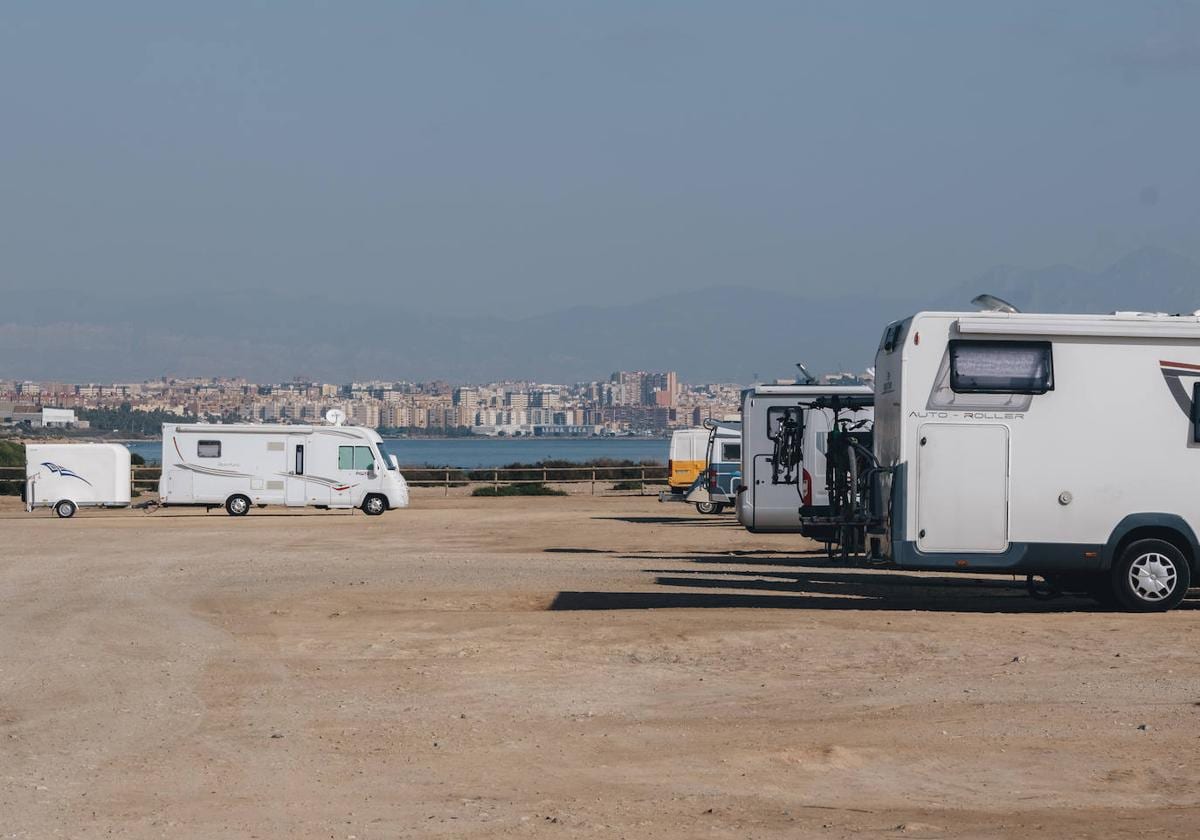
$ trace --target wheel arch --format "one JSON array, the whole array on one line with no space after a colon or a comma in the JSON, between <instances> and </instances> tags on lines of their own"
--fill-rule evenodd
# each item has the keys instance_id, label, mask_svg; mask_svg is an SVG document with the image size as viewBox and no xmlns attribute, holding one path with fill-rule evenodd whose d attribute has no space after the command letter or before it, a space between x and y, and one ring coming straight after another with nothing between
<instances>
[{"instance_id":1,"label":"wheel arch","mask_svg":"<svg viewBox=\"0 0 1200 840\"><path fill-rule=\"evenodd\" d=\"M1164 540L1176 546L1184 555L1192 571L1197 571L1197 562L1200 557L1200 544L1193 529L1183 518L1176 514L1154 513L1130 514L1120 521L1101 550L1102 569L1110 569L1128 544L1139 539L1155 538Z\"/></svg>"},{"instance_id":2,"label":"wheel arch","mask_svg":"<svg viewBox=\"0 0 1200 840\"><path fill-rule=\"evenodd\" d=\"M359 507L365 510L371 499L379 499L382 505L383 513L391 509L391 505L386 493L376 491L372 491L364 494Z\"/></svg>"}]
</instances>

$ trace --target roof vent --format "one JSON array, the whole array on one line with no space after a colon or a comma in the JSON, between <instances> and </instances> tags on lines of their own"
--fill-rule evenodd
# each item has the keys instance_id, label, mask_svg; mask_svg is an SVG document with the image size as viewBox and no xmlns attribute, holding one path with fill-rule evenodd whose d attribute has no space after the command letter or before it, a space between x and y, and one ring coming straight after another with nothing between
<instances>
[{"instance_id":1,"label":"roof vent","mask_svg":"<svg viewBox=\"0 0 1200 840\"><path fill-rule=\"evenodd\" d=\"M971 303L979 307L981 311L992 311L1006 313L1019 313L1020 310L1011 304L998 297L988 294L981 294L972 299Z\"/></svg>"}]
</instances>

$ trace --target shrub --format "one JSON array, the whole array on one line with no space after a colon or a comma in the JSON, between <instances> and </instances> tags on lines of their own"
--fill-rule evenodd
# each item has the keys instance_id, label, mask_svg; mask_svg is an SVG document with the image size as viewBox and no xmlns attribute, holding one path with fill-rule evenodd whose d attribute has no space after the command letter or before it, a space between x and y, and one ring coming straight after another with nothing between
<instances>
[{"instance_id":1,"label":"shrub","mask_svg":"<svg viewBox=\"0 0 1200 840\"><path fill-rule=\"evenodd\" d=\"M8 441L0 441L0 467L4 468L0 473L0 495L20 495L24 484L23 469L25 465L24 445Z\"/></svg>"},{"instance_id":2,"label":"shrub","mask_svg":"<svg viewBox=\"0 0 1200 840\"><path fill-rule=\"evenodd\" d=\"M448 486L453 487L465 486L468 482L468 473L458 467L446 467L412 466L400 465L400 472L410 486L444 486L447 482L447 473L449 473L449 479Z\"/></svg>"},{"instance_id":3,"label":"shrub","mask_svg":"<svg viewBox=\"0 0 1200 840\"><path fill-rule=\"evenodd\" d=\"M562 460L548 460L536 463L512 463L498 469L513 471L500 473L506 480L540 481L544 478L549 481L588 480L595 474L595 479L604 481L639 479L644 468L662 469L662 465L651 461L637 462L626 460L598 459L590 462L579 463ZM494 473L493 468L479 468L468 471L468 477L474 481L491 481Z\"/></svg>"},{"instance_id":4,"label":"shrub","mask_svg":"<svg viewBox=\"0 0 1200 840\"><path fill-rule=\"evenodd\" d=\"M531 483L500 486L501 487L488 486L476 488L473 492L472 496L487 497L510 496L567 496L566 492L538 483Z\"/></svg>"}]
</instances>

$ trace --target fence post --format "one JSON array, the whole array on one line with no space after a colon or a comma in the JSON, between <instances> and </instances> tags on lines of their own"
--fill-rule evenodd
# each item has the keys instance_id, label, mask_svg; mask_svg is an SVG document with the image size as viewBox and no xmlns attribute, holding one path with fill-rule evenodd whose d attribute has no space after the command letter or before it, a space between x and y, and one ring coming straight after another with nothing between
<instances>
[{"instance_id":1,"label":"fence post","mask_svg":"<svg viewBox=\"0 0 1200 840\"><path fill-rule=\"evenodd\" d=\"M498 468L497 470L494 470L493 476L493 480L494 490L498 493L499 489Z\"/></svg>"},{"instance_id":2,"label":"fence post","mask_svg":"<svg viewBox=\"0 0 1200 840\"><path fill-rule=\"evenodd\" d=\"M642 466L641 473L639 495L644 495L645 472L645 468Z\"/></svg>"},{"instance_id":3,"label":"fence post","mask_svg":"<svg viewBox=\"0 0 1200 840\"><path fill-rule=\"evenodd\" d=\"M595 496L596 468L592 467L591 472L591 495Z\"/></svg>"},{"instance_id":4,"label":"fence post","mask_svg":"<svg viewBox=\"0 0 1200 840\"><path fill-rule=\"evenodd\" d=\"M449 497L448 496L449 489L450 483L450 471L448 468L445 473L445 496Z\"/></svg>"},{"instance_id":5,"label":"fence post","mask_svg":"<svg viewBox=\"0 0 1200 840\"><path fill-rule=\"evenodd\" d=\"M547 484L548 478L548 470L544 465L543 470L543 485Z\"/></svg>"}]
</instances>

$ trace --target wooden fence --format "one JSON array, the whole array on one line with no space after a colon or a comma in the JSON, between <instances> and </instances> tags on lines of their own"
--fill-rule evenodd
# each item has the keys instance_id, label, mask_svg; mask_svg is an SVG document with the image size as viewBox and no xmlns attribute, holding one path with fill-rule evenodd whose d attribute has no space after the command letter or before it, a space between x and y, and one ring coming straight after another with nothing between
<instances>
[{"instance_id":1,"label":"wooden fence","mask_svg":"<svg viewBox=\"0 0 1200 840\"><path fill-rule=\"evenodd\" d=\"M647 486L666 485L668 471L666 466L625 466L535 467L501 468L413 467L400 469L411 487L441 487L447 496L452 488L486 486L499 487L527 484L588 484L592 496L604 492L637 490L639 494L646 494ZM156 492L161 469L157 464L131 467L131 488L134 494ZM25 467L0 467L0 494L17 495L25 477Z\"/></svg>"}]
</instances>

